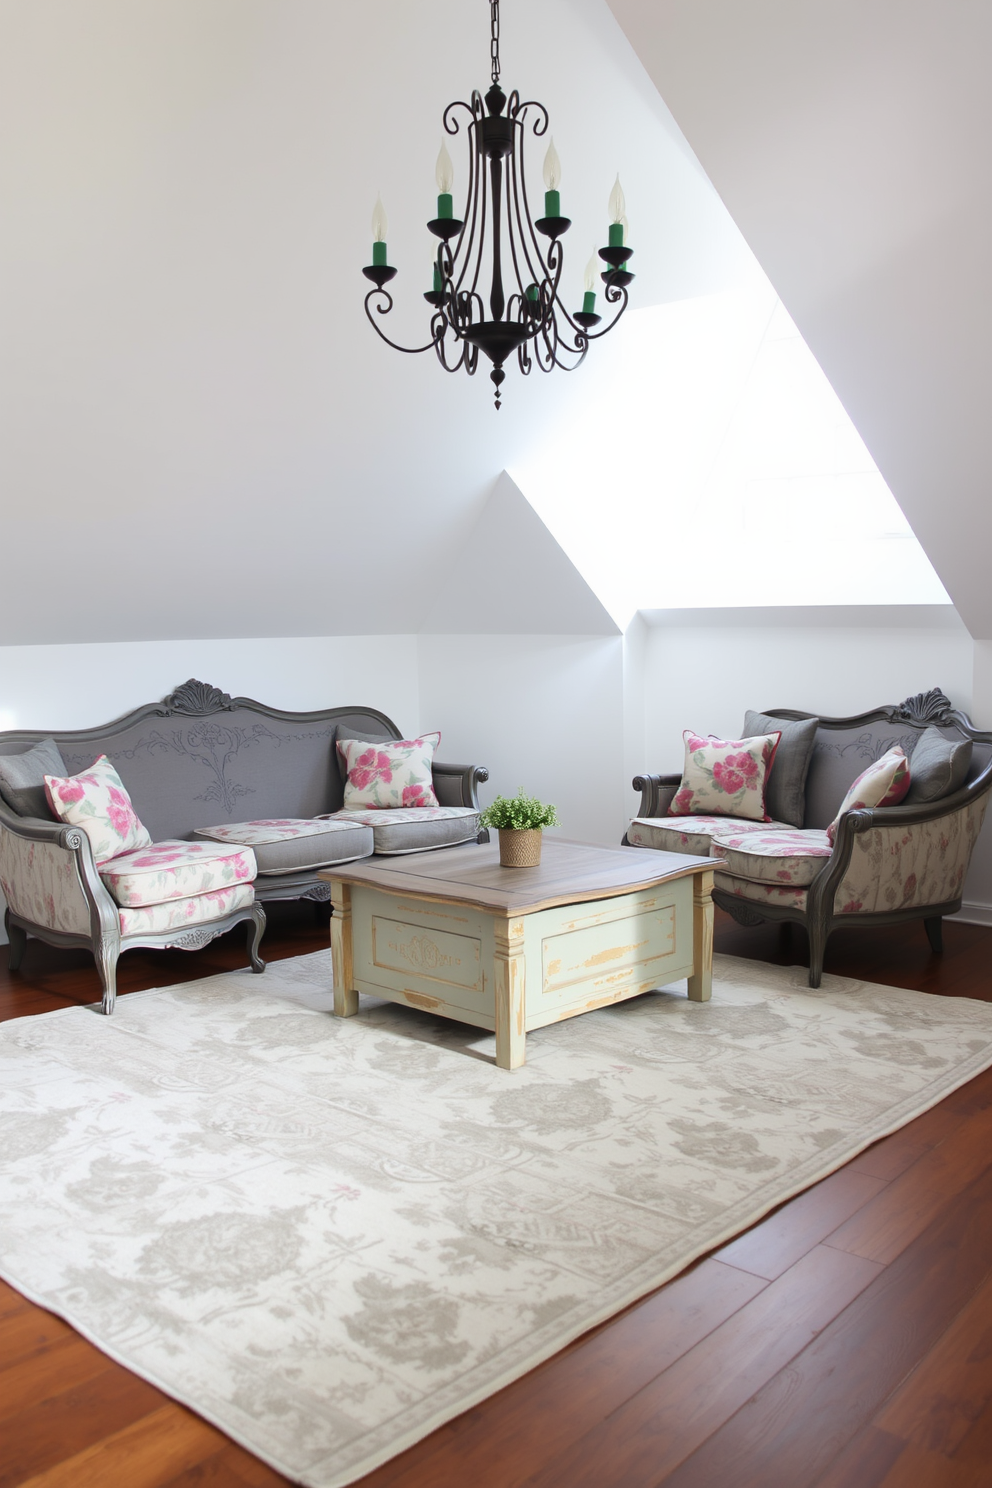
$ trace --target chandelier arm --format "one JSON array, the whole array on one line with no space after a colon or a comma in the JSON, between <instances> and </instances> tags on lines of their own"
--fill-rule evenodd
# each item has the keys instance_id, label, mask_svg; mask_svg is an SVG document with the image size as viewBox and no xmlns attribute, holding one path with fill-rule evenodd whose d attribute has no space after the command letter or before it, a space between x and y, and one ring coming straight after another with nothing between
<instances>
[{"instance_id":1,"label":"chandelier arm","mask_svg":"<svg viewBox=\"0 0 992 1488\"><path fill-rule=\"evenodd\" d=\"M548 270L534 234L527 204L524 165L524 130L521 122L519 126L519 159L517 150L512 151L508 185L508 194L512 185L512 214L516 221L520 242L520 247L530 281L539 284L548 278ZM511 251L515 270L520 288L525 289L518 262L516 244L511 230ZM528 243L528 230L539 266L539 271L535 271ZM521 199L524 204L521 212Z\"/></svg>"},{"instance_id":2,"label":"chandelier arm","mask_svg":"<svg viewBox=\"0 0 992 1488\"><path fill-rule=\"evenodd\" d=\"M474 100L481 97L476 90L473 94L473 103L467 103L462 100L455 100L446 107L442 116L443 127L448 134L454 136L460 132L460 126L458 120L453 112L458 109L465 109L473 122L480 116L474 106Z\"/></svg>"},{"instance_id":3,"label":"chandelier arm","mask_svg":"<svg viewBox=\"0 0 992 1488\"><path fill-rule=\"evenodd\" d=\"M373 317L370 303L377 295L387 302L386 304L377 303L375 307L376 313L380 315L386 315L392 310L394 302L391 295L384 288L374 287L365 297L365 312L376 333L392 348L407 354L418 354L431 349L436 345L434 339L419 347L405 347L391 340L382 330Z\"/></svg>"},{"instance_id":4,"label":"chandelier arm","mask_svg":"<svg viewBox=\"0 0 992 1488\"><path fill-rule=\"evenodd\" d=\"M460 232L452 258L452 278L454 278L454 262L461 257L461 266L454 287L456 292L460 290L472 261L478 224L478 160L477 137L478 121L474 119L468 130L469 162L469 180L466 201L466 224ZM481 97L474 91L473 102L478 99L481 106ZM484 234L484 221L481 228Z\"/></svg>"},{"instance_id":5,"label":"chandelier arm","mask_svg":"<svg viewBox=\"0 0 992 1488\"><path fill-rule=\"evenodd\" d=\"M540 116L535 118L532 128L535 135L541 138L546 132L549 125L549 117L546 107L538 101L532 99L522 103L517 102L515 111L522 119L527 110L532 109ZM511 97L519 100L519 95L515 92Z\"/></svg>"},{"instance_id":6,"label":"chandelier arm","mask_svg":"<svg viewBox=\"0 0 992 1488\"><path fill-rule=\"evenodd\" d=\"M629 303L629 297L626 287L608 284L605 297L609 303L616 304L622 299L620 306L613 318L597 332L576 327L577 333L588 342L601 338L612 330L624 313ZM574 325L569 316L564 312L570 324Z\"/></svg>"}]
</instances>

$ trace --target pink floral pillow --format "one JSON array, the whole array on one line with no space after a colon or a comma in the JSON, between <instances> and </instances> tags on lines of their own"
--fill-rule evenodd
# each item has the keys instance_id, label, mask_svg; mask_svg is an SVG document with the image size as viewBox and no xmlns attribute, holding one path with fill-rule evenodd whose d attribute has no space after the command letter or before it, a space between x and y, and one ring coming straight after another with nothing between
<instances>
[{"instance_id":1,"label":"pink floral pillow","mask_svg":"<svg viewBox=\"0 0 992 1488\"><path fill-rule=\"evenodd\" d=\"M90 839L95 862L99 865L124 852L150 845L152 838L135 813L130 798L115 769L105 755L101 755L88 770L71 777L44 776L46 796L53 812L60 820L83 830Z\"/></svg>"},{"instance_id":2,"label":"pink floral pillow","mask_svg":"<svg viewBox=\"0 0 992 1488\"><path fill-rule=\"evenodd\" d=\"M781 735L780 731L741 740L722 740L700 736L686 729L683 734L685 749L685 761L681 783L669 807L669 816L709 814L759 821L770 821L765 808L765 788Z\"/></svg>"},{"instance_id":3,"label":"pink floral pillow","mask_svg":"<svg viewBox=\"0 0 992 1488\"><path fill-rule=\"evenodd\" d=\"M909 764L903 749L897 744L859 775L846 794L836 816L827 829L827 837L833 842L841 815L850 810L865 807L891 806L899 803L907 795L911 782Z\"/></svg>"},{"instance_id":4,"label":"pink floral pillow","mask_svg":"<svg viewBox=\"0 0 992 1488\"><path fill-rule=\"evenodd\" d=\"M441 736L438 731L413 740L388 740L371 742L343 739L337 740L337 749L347 769L347 779L344 789L344 810L422 807L436 807L438 803L433 787L431 765Z\"/></svg>"}]
</instances>

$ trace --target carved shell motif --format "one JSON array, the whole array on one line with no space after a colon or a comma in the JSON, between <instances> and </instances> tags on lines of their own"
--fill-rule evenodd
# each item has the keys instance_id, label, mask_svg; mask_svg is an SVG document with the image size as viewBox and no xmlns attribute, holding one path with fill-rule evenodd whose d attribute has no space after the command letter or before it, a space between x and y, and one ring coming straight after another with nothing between
<instances>
[{"instance_id":1,"label":"carved shell motif","mask_svg":"<svg viewBox=\"0 0 992 1488\"><path fill-rule=\"evenodd\" d=\"M939 724L948 722L947 716L954 706L938 687L927 692L918 694L907 699L894 710L893 718L918 725Z\"/></svg>"},{"instance_id":2,"label":"carved shell motif","mask_svg":"<svg viewBox=\"0 0 992 1488\"><path fill-rule=\"evenodd\" d=\"M231 697L217 688L194 679L189 679L166 698L163 705L164 711L190 715L201 715L223 710L229 710L234 706Z\"/></svg>"}]
</instances>

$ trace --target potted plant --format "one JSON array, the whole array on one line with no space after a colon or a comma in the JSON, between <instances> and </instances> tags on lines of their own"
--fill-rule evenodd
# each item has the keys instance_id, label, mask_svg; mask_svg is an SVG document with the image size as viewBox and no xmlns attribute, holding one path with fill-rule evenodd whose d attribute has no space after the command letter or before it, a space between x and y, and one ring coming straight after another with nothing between
<instances>
[{"instance_id":1,"label":"potted plant","mask_svg":"<svg viewBox=\"0 0 992 1488\"><path fill-rule=\"evenodd\" d=\"M494 828L499 831L500 862L502 866L514 867L537 866L540 862L542 828L559 825L556 807L542 803L534 797L527 797L521 788L515 797L498 796L480 815L480 826Z\"/></svg>"}]
</instances>

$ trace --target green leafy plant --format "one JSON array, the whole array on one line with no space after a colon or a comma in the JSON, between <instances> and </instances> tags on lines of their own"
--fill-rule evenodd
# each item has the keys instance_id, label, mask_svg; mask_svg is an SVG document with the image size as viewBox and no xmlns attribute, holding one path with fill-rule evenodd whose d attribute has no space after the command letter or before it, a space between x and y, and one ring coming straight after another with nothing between
<instances>
[{"instance_id":1,"label":"green leafy plant","mask_svg":"<svg viewBox=\"0 0 992 1488\"><path fill-rule=\"evenodd\" d=\"M555 806L542 804L537 798L525 796L522 787L515 797L498 796L480 815L481 827L500 829L531 830L560 825Z\"/></svg>"}]
</instances>

